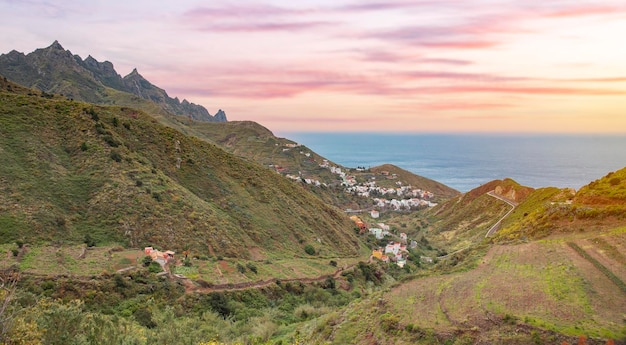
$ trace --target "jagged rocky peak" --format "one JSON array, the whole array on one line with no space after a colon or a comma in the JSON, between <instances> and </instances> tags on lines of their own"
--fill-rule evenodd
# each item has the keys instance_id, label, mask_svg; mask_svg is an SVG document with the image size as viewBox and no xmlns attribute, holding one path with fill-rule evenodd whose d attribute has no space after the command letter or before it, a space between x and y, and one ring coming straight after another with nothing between
<instances>
[{"instance_id":1,"label":"jagged rocky peak","mask_svg":"<svg viewBox=\"0 0 626 345\"><path fill-rule=\"evenodd\" d=\"M44 49L49 50L61 50L65 51L65 50L62 46L58 41L59 40L56 40L48 47Z\"/></svg>"},{"instance_id":2,"label":"jagged rocky peak","mask_svg":"<svg viewBox=\"0 0 626 345\"><path fill-rule=\"evenodd\" d=\"M227 122L227 118L225 112L221 109L219 109L217 113L214 116L215 120L218 122Z\"/></svg>"},{"instance_id":3,"label":"jagged rocky peak","mask_svg":"<svg viewBox=\"0 0 626 345\"><path fill-rule=\"evenodd\" d=\"M219 114L214 119L203 106L183 100L182 105L178 98L170 98L166 91L153 84L141 75L136 68L123 78L116 72L112 63L108 61L100 62L90 55L83 60L79 55L73 55L69 50L65 50L57 39L49 47L37 49L33 52L26 55L14 50L7 54L0 54L0 73L10 79L25 86L38 88L44 91L54 93L61 93L74 96L78 100L96 103L103 103L107 104L111 101L105 95L105 86L119 91L131 93L145 99L156 103L163 109L174 115L187 116L197 120L210 122L225 121L225 114Z\"/></svg>"}]
</instances>

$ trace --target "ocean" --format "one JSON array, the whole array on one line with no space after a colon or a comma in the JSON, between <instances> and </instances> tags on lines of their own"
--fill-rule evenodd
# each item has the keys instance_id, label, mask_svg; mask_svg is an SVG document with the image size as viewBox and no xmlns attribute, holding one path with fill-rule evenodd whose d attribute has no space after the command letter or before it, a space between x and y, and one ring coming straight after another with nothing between
<instances>
[{"instance_id":1,"label":"ocean","mask_svg":"<svg viewBox=\"0 0 626 345\"><path fill-rule=\"evenodd\" d=\"M359 166L370 167L390 163L421 176L436 180L460 191L465 192L495 179L511 178L523 185L538 188L542 187L579 188L611 172L626 167L626 135L520 135L418 134L360 133L315 133L293 132L280 135L306 146L318 154L338 164L352 168Z\"/></svg>"}]
</instances>

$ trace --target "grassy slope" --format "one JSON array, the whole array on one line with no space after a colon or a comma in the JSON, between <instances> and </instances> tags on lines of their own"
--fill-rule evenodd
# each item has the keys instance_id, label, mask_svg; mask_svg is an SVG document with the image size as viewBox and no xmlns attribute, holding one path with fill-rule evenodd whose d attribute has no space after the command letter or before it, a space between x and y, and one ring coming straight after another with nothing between
<instances>
[{"instance_id":1,"label":"grassy slope","mask_svg":"<svg viewBox=\"0 0 626 345\"><path fill-rule=\"evenodd\" d=\"M440 246L444 245L448 248L448 252L461 249L483 241L486 233L494 224L510 210L511 206L485 193L496 190L501 196L509 196L512 200L516 197L520 198L525 194L526 188L519 185L510 179L493 181L455 198L449 200L417 216L428 218L430 238Z\"/></svg>"},{"instance_id":2,"label":"grassy slope","mask_svg":"<svg viewBox=\"0 0 626 345\"><path fill-rule=\"evenodd\" d=\"M0 165L0 222L3 242L10 242L20 238L30 241L81 241L87 233L102 243L119 242L135 246L150 244L179 250L190 248L200 254L246 257L250 256L248 249L256 247L260 258L270 255L299 255L305 243L314 243L322 255L333 256L354 255L358 247L351 223L341 212L324 204L297 185L253 163L243 161L212 145L158 124L147 115L132 109L93 106L100 119L95 122L89 113L92 105L55 98L50 100L35 96L2 92L0 104L0 156L4 164ZM112 160L112 152L119 154L120 162ZM175 168L178 157L182 168Z\"/></svg>"},{"instance_id":3,"label":"grassy slope","mask_svg":"<svg viewBox=\"0 0 626 345\"><path fill-rule=\"evenodd\" d=\"M496 236L496 240L507 241L520 239L539 238L559 233L577 231L581 232L608 229L626 223L626 168L623 168L591 183L583 187L577 192L570 189L544 188L536 190L523 202L518 207L503 224L502 228Z\"/></svg>"},{"instance_id":4,"label":"grassy slope","mask_svg":"<svg viewBox=\"0 0 626 345\"><path fill-rule=\"evenodd\" d=\"M341 311L329 315L312 327L303 330L312 339L338 344L348 341L359 343L429 344L434 343L491 343L495 341L511 344L576 342L579 335L588 336L591 343L604 344L606 339L626 340L626 326L623 312L626 308L626 298L623 292L626 280L626 255L626 231L623 212L625 191L626 169L622 169L593 182L576 193L572 190L555 188L527 189L509 180L495 181L440 205L418 216L429 216L431 237L446 235L449 244L478 243L488 227L485 221L499 217L511 207L483 193L494 190L521 203L504 222L494 242L524 237L528 243L513 245L493 245L484 257L478 259L474 256L459 269L442 262L436 266L440 269L450 266L449 274L424 276L396 286L387 293L360 301ZM548 239L528 242L533 238L551 235Z\"/></svg>"},{"instance_id":5,"label":"grassy slope","mask_svg":"<svg viewBox=\"0 0 626 345\"><path fill-rule=\"evenodd\" d=\"M329 315L326 320L320 321L308 336L317 340L326 340L333 344L342 344L348 339L354 339L353 343L428 344L453 340L463 343L489 343L526 344L538 341L557 344L565 340L573 344L580 335L601 339L626 339L626 329L623 312L626 308L626 299L622 291L596 267L566 244L575 241L609 267L611 263L623 268L623 256L613 254L623 252L626 239L626 228L622 227L610 231L581 234L571 234L555 239L513 246L494 246L480 262L477 268L467 272L421 278L402 284L379 296L356 303L339 313Z\"/></svg>"}]
</instances>

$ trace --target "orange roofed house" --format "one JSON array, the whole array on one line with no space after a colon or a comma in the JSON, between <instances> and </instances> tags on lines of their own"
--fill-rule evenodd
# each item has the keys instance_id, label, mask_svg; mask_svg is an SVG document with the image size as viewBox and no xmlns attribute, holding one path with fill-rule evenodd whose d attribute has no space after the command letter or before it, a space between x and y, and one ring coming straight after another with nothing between
<instances>
[{"instance_id":1,"label":"orange roofed house","mask_svg":"<svg viewBox=\"0 0 626 345\"><path fill-rule=\"evenodd\" d=\"M157 261L159 264L163 265L174 259L175 252L170 250L168 250L164 252L162 252L152 247L145 247L144 249L144 253L152 258L153 261Z\"/></svg>"}]
</instances>

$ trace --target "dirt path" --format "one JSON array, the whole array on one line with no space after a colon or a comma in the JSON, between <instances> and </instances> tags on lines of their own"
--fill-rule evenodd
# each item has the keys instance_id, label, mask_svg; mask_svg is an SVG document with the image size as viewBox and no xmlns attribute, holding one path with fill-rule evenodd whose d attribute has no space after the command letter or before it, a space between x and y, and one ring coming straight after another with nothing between
<instances>
[{"instance_id":1,"label":"dirt path","mask_svg":"<svg viewBox=\"0 0 626 345\"><path fill-rule=\"evenodd\" d=\"M195 283L189 279L183 276L177 275L174 277L181 281L185 287L187 293L197 292L198 293L207 293L225 291L238 291L253 288L261 288L276 284L280 281L280 283L292 283L296 282L308 284L316 282L322 282L331 277L334 279L339 279L342 273L351 269L358 264L353 264L337 269L334 273L322 275L317 277L303 278L298 278L282 279L272 278L265 280L253 282L234 283L222 284L199 283ZM371 256L369 260L371 261Z\"/></svg>"}]
</instances>

